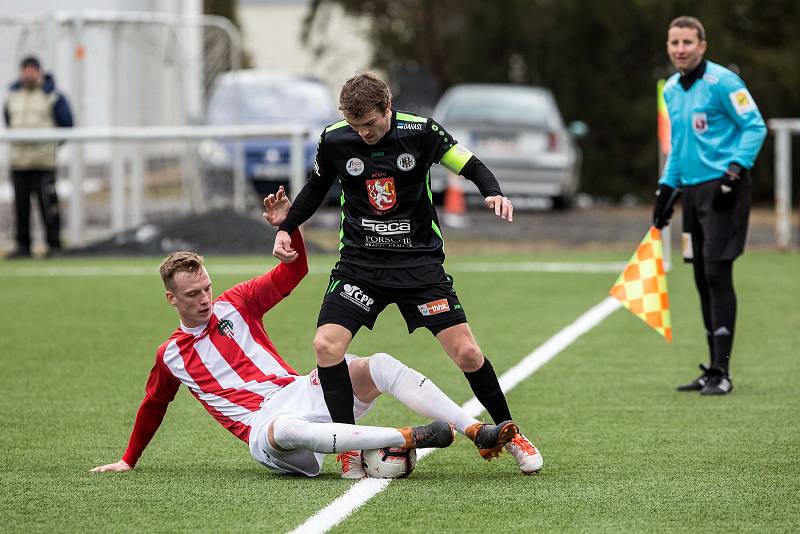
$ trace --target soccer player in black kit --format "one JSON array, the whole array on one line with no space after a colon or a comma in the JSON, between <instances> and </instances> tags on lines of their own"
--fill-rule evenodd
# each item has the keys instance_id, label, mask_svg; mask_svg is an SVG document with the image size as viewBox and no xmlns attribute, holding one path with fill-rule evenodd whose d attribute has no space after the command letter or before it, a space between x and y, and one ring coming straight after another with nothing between
<instances>
[{"instance_id":1,"label":"soccer player in black kit","mask_svg":"<svg viewBox=\"0 0 800 534\"><path fill-rule=\"evenodd\" d=\"M273 256L290 263L298 254L292 249L290 234L318 210L335 178L340 180L342 188L341 205L340 260L333 269L320 311L314 345L320 381L333 422L354 423L352 389L344 352L361 326L372 329L379 313L389 304L396 303L411 333L420 326L428 329L464 373L474 393L496 423L510 427L506 450L514 456L523 474L537 473L543 465L542 455L521 432L513 436L511 414L491 363L485 358L472 333L450 277L444 270L443 240L430 190L429 169L436 162L474 182L485 199L485 205L502 219L512 222L513 206L503 194L491 170L432 119L392 110L389 85L370 72L362 72L345 82L338 101L345 119L327 127L321 135L314 169L276 235ZM360 476L357 453L340 457L353 477Z\"/></svg>"}]
</instances>

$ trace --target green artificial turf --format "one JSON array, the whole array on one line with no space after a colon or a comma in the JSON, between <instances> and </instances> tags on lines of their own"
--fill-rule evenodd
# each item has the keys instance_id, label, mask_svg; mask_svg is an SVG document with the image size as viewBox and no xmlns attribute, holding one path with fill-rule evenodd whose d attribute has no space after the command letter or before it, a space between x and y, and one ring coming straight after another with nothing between
<instances>
[{"instance_id":1,"label":"green artificial turf","mask_svg":"<svg viewBox=\"0 0 800 534\"><path fill-rule=\"evenodd\" d=\"M538 476L522 477L507 454L488 464L462 436L452 447L423 459L409 479L395 482L336 528L341 532L761 531L788 532L800 530L800 389L798 283L800 256L751 251L736 263L735 275L740 307L732 369L735 392L722 399L675 393L674 386L697 376L696 364L706 360L705 340L689 266L677 265L669 275L674 341L671 345L626 311L620 309L509 393L512 415L543 452L546 467ZM4 391L0 401L0 527L6 531L159 531L286 531L298 525L353 485L338 478L332 456L317 479L274 476L250 459L247 447L219 426L185 390L179 393L152 443L132 473L90 475L90 467L118 460L123 453L156 348L178 324L175 312L165 301L157 269L160 258L7 263L0 265L0 291L4 311L0 351ZM455 284L477 339L500 374L604 297L617 274L566 274L527 272L454 272ZM409 336L395 307L382 314L373 332L361 331L350 350L357 354L387 351L427 375L460 404L472 396L465 379L425 330ZM303 373L314 367L312 342L318 308L333 258L313 258L313 272L292 295L264 317L267 330L284 357ZM209 268L217 293L275 262L268 258L210 258ZM449 257L448 264L495 261L626 261L627 255L577 253L518 257ZM424 421L386 397L361 422L392 426ZM133 275L102 276L103 269L129 271ZM89 266L101 268L90 276L74 275Z\"/></svg>"}]
</instances>

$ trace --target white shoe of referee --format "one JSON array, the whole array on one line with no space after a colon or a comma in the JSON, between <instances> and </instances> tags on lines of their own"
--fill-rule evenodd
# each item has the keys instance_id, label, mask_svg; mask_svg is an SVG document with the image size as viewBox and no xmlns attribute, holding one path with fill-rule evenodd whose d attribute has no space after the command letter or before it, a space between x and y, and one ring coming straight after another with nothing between
<instances>
[{"instance_id":1,"label":"white shoe of referee","mask_svg":"<svg viewBox=\"0 0 800 534\"><path fill-rule=\"evenodd\" d=\"M531 441L526 438L523 434L519 433L509 442L505 445L505 449L514 457L517 462L519 468L523 474L528 475L537 473L543 467L543 459L541 454Z\"/></svg>"}]
</instances>

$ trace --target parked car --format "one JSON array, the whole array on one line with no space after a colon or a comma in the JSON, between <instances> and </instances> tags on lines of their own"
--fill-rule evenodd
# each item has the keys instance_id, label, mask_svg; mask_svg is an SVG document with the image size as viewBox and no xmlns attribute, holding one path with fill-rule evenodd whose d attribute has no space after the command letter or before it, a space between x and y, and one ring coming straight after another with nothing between
<instances>
[{"instance_id":1,"label":"parked car","mask_svg":"<svg viewBox=\"0 0 800 534\"><path fill-rule=\"evenodd\" d=\"M313 167L318 139L324 126L339 120L336 104L331 91L319 80L280 72L264 70L242 70L225 73L219 77L211 93L204 122L209 125L257 124L262 125L299 125L307 128L309 133L304 142L304 166L307 174ZM290 138L285 138L245 139L245 176L252 184L259 197L275 192L281 184L294 196L298 192L289 190L290 164ZM207 175L213 175L212 181L219 184L231 183L233 170L233 142L207 141L200 146L200 156ZM338 197L338 191L332 191L329 195Z\"/></svg>"},{"instance_id":2,"label":"parked car","mask_svg":"<svg viewBox=\"0 0 800 534\"><path fill-rule=\"evenodd\" d=\"M506 197L549 197L554 208L562 209L570 206L579 187L582 152L573 139L586 133L586 125L579 122L571 123L569 131L565 126L552 93L545 88L528 86L500 84L466 84L450 87L439 101L432 115L457 141L467 147L491 169L497 178ZM431 189L436 194L441 194L447 186L447 170L438 165L433 167L431 174Z\"/></svg>"}]
</instances>

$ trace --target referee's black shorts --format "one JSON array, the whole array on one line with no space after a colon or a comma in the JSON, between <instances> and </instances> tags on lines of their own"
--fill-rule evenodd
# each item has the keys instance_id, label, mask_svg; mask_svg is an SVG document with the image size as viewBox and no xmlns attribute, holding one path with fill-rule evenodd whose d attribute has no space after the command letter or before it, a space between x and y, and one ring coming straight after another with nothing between
<instances>
[{"instance_id":1,"label":"referee's black shorts","mask_svg":"<svg viewBox=\"0 0 800 534\"><path fill-rule=\"evenodd\" d=\"M751 200L751 181L748 173L744 173L738 186L734 191L723 196L720 190L720 180L713 180L693 186L684 186L682 191L683 203L683 224L682 247L684 260L689 263L707 261L722 261L733 260L743 253L746 241Z\"/></svg>"},{"instance_id":2,"label":"referee's black shorts","mask_svg":"<svg viewBox=\"0 0 800 534\"><path fill-rule=\"evenodd\" d=\"M406 323L409 333L420 327L425 327L434 335L447 328L467 322L466 316L453 286L453 278L445 272L441 263L400 269L371 268L341 262L333 269L320 310L317 327L327 324L338 324L348 329L354 336L362 326L372 329L379 314L391 303L396 303Z\"/></svg>"}]
</instances>

